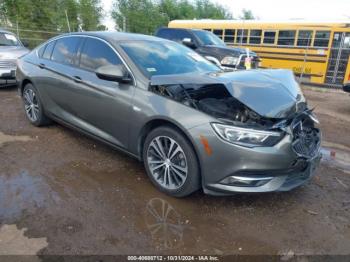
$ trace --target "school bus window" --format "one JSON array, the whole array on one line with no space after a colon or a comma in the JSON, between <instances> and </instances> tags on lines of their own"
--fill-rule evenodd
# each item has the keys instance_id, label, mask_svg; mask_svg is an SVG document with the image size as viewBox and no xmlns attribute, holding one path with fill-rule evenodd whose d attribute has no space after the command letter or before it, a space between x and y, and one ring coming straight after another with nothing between
<instances>
[{"instance_id":1,"label":"school bus window","mask_svg":"<svg viewBox=\"0 0 350 262\"><path fill-rule=\"evenodd\" d=\"M214 28L213 33L221 39L222 39L223 30L221 29L215 29Z\"/></svg>"},{"instance_id":2,"label":"school bus window","mask_svg":"<svg viewBox=\"0 0 350 262\"><path fill-rule=\"evenodd\" d=\"M243 29L238 29L237 32L237 43L240 44L247 43L248 34L248 30L247 29L241 30Z\"/></svg>"},{"instance_id":3,"label":"school bus window","mask_svg":"<svg viewBox=\"0 0 350 262\"><path fill-rule=\"evenodd\" d=\"M235 30L233 29L226 29L225 32L224 42L230 43L234 43L235 35Z\"/></svg>"},{"instance_id":4,"label":"school bus window","mask_svg":"<svg viewBox=\"0 0 350 262\"><path fill-rule=\"evenodd\" d=\"M266 31L264 32L264 36L263 43L266 44L274 44L275 42L276 31Z\"/></svg>"},{"instance_id":5,"label":"school bus window","mask_svg":"<svg viewBox=\"0 0 350 262\"><path fill-rule=\"evenodd\" d=\"M211 33L212 29L209 29L207 28L202 30L209 31L210 31Z\"/></svg>"},{"instance_id":6,"label":"school bus window","mask_svg":"<svg viewBox=\"0 0 350 262\"><path fill-rule=\"evenodd\" d=\"M261 42L262 30L250 30L250 38L249 43L254 44L261 44Z\"/></svg>"},{"instance_id":7,"label":"school bus window","mask_svg":"<svg viewBox=\"0 0 350 262\"><path fill-rule=\"evenodd\" d=\"M297 46L311 46L313 34L313 31L309 30L300 30L298 36L297 42Z\"/></svg>"},{"instance_id":8,"label":"school bus window","mask_svg":"<svg viewBox=\"0 0 350 262\"><path fill-rule=\"evenodd\" d=\"M316 47L328 47L330 35L330 32L328 31L316 31L314 43L315 48Z\"/></svg>"},{"instance_id":9,"label":"school bus window","mask_svg":"<svg viewBox=\"0 0 350 262\"><path fill-rule=\"evenodd\" d=\"M278 45L290 46L294 46L295 38L296 31L288 30L280 30L279 32L278 41Z\"/></svg>"}]
</instances>

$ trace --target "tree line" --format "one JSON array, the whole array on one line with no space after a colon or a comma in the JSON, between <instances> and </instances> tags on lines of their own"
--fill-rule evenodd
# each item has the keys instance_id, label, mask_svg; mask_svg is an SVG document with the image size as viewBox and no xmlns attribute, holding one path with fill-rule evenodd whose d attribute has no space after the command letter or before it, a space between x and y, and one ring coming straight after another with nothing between
<instances>
[{"instance_id":1,"label":"tree line","mask_svg":"<svg viewBox=\"0 0 350 262\"><path fill-rule=\"evenodd\" d=\"M0 0L0 27L10 27L14 32L18 27L21 31L21 38L34 39L47 39L53 36L53 32L58 34L70 31L82 31L105 30L105 26L101 24L102 17L106 15L106 11L110 13L116 24L118 30L123 30L138 33L153 34L158 27L166 26L170 20L181 19L233 19L233 16L226 7L208 0L113 0L113 5L112 10L103 10L101 0ZM243 10L242 19L250 19L254 18L250 10Z\"/></svg>"}]
</instances>

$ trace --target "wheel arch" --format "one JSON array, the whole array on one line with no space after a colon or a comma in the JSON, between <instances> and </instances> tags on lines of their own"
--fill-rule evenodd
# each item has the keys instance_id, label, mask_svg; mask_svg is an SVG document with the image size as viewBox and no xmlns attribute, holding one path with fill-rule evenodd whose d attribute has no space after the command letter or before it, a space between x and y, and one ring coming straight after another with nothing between
<instances>
[{"instance_id":1,"label":"wheel arch","mask_svg":"<svg viewBox=\"0 0 350 262\"><path fill-rule=\"evenodd\" d=\"M139 157L142 161L143 158L142 155L144 143L148 133L155 129L156 128L163 126L167 126L172 128L176 130L183 135L186 140L188 141L194 152L196 156L197 161L199 165L199 170L201 174L201 160L200 160L198 151L195 145L194 141L190 135L187 130L177 123L168 119L162 118L157 118L149 121L143 126L138 137L138 153Z\"/></svg>"},{"instance_id":2,"label":"wheel arch","mask_svg":"<svg viewBox=\"0 0 350 262\"><path fill-rule=\"evenodd\" d=\"M21 97L23 94L24 87L29 84L30 84L34 85L32 81L30 79L26 78L25 79L24 78L20 84L19 89Z\"/></svg>"}]
</instances>

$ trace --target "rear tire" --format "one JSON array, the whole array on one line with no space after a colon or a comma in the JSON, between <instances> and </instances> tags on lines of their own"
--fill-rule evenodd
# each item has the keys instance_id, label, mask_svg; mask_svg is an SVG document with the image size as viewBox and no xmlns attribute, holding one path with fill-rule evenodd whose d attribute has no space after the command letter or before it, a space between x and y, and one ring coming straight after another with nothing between
<instances>
[{"instance_id":1,"label":"rear tire","mask_svg":"<svg viewBox=\"0 0 350 262\"><path fill-rule=\"evenodd\" d=\"M45 115L43 106L39 96L39 94L36 88L31 84L27 84L24 88L22 96L23 103L24 105L24 110L28 120L30 121L30 123L38 127L43 126L49 125L52 121Z\"/></svg>"},{"instance_id":2,"label":"rear tire","mask_svg":"<svg viewBox=\"0 0 350 262\"><path fill-rule=\"evenodd\" d=\"M143 158L144 164L147 174L154 185L162 192L175 197L184 197L189 195L200 188L200 171L197 158L192 146L184 136L178 131L173 128L166 126L161 126L151 131L148 135L144 143L143 150Z\"/></svg>"}]
</instances>

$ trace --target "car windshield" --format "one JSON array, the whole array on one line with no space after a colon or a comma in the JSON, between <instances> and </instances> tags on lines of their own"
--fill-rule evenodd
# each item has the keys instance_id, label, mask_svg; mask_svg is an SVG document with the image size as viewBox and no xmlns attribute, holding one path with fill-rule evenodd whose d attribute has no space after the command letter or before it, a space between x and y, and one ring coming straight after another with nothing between
<instances>
[{"instance_id":1,"label":"car windshield","mask_svg":"<svg viewBox=\"0 0 350 262\"><path fill-rule=\"evenodd\" d=\"M162 41L131 41L122 43L121 46L126 53L146 77L150 78L155 75L167 75L191 73L195 72L199 73L219 71L220 69L192 50L179 44L168 41L160 42Z\"/></svg>"},{"instance_id":2,"label":"car windshield","mask_svg":"<svg viewBox=\"0 0 350 262\"><path fill-rule=\"evenodd\" d=\"M212 33L207 31L198 31L194 30L193 32L200 40L203 44L204 45L212 45L221 46L225 46L225 43L218 37Z\"/></svg>"},{"instance_id":3,"label":"car windshield","mask_svg":"<svg viewBox=\"0 0 350 262\"><path fill-rule=\"evenodd\" d=\"M8 33L0 33L0 46L19 46L20 44L19 40L17 39L15 35Z\"/></svg>"}]
</instances>

